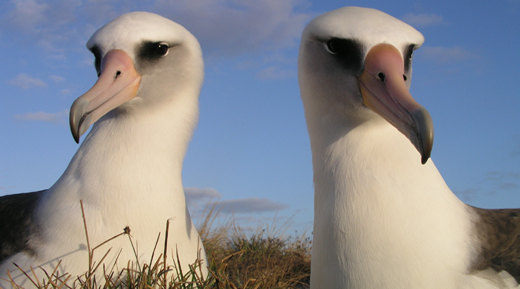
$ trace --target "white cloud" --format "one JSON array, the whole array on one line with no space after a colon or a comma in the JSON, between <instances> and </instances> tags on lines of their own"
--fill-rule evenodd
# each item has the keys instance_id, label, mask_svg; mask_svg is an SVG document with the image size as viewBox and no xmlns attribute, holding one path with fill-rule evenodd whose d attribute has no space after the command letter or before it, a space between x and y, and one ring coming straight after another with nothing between
<instances>
[{"instance_id":1,"label":"white cloud","mask_svg":"<svg viewBox=\"0 0 520 289\"><path fill-rule=\"evenodd\" d=\"M222 196L216 189L210 188L185 187L184 190L186 196L192 199L211 198L218 198Z\"/></svg>"},{"instance_id":2,"label":"white cloud","mask_svg":"<svg viewBox=\"0 0 520 289\"><path fill-rule=\"evenodd\" d=\"M42 80L37 78L35 78L30 76L30 75L23 73L19 74L15 77L15 78L8 81L9 84L25 89L27 89L33 87L44 87L48 85Z\"/></svg>"},{"instance_id":3,"label":"white cloud","mask_svg":"<svg viewBox=\"0 0 520 289\"><path fill-rule=\"evenodd\" d=\"M278 63L282 63L288 65L294 65L296 62L297 64L297 57L291 56L293 57L288 57L285 55L278 53L274 53L274 54L266 56L264 60L265 62L269 61Z\"/></svg>"},{"instance_id":4,"label":"white cloud","mask_svg":"<svg viewBox=\"0 0 520 289\"><path fill-rule=\"evenodd\" d=\"M285 69L281 69L277 67L273 66L264 69L260 71L257 75L258 78L263 79L278 79L292 77L296 75L296 72L292 70Z\"/></svg>"},{"instance_id":5,"label":"white cloud","mask_svg":"<svg viewBox=\"0 0 520 289\"><path fill-rule=\"evenodd\" d=\"M64 96L68 96L72 94L70 90L68 89L61 89L60 92L60 94Z\"/></svg>"},{"instance_id":6,"label":"white cloud","mask_svg":"<svg viewBox=\"0 0 520 289\"><path fill-rule=\"evenodd\" d=\"M239 0L185 0L175 1L157 0L154 7L155 11L183 25L195 35L202 44L204 52L208 52L213 55L226 56L241 54L259 50L292 46L296 44L306 23L313 15L295 11L307 2L295 0L267 0L261 1Z\"/></svg>"},{"instance_id":7,"label":"white cloud","mask_svg":"<svg viewBox=\"0 0 520 289\"><path fill-rule=\"evenodd\" d=\"M480 190L473 188L469 188L461 191L454 191L455 196L456 195L462 200L466 202L468 202L472 201L477 198L480 193L481 193Z\"/></svg>"},{"instance_id":8,"label":"white cloud","mask_svg":"<svg viewBox=\"0 0 520 289\"><path fill-rule=\"evenodd\" d=\"M520 173L512 172L492 171L490 172L488 172L486 176L486 180L491 180L493 181L507 179L520 180Z\"/></svg>"},{"instance_id":9,"label":"white cloud","mask_svg":"<svg viewBox=\"0 0 520 289\"><path fill-rule=\"evenodd\" d=\"M501 184L500 184L499 188L503 190L517 190L519 187L519 185L514 183L506 182Z\"/></svg>"},{"instance_id":10,"label":"white cloud","mask_svg":"<svg viewBox=\"0 0 520 289\"><path fill-rule=\"evenodd\" d=\"M200 203L205 203L204 205L208 203L213 199L217 198L217 199L221 197L222 195L216 190L212 188L205 188L189 187L185 187L184 190L185 195L188 206L193 207L197 207L202 204Z\"/></svg>"},{"instance_id":11,"label":"white cloud","mask_svg":"<svg viewBox=\"0 0 520 289\"><path fill-rule=\"evenodd\" d=\"M409 13L405 15L404 15L402 19L405 22L413 26L419 27L432 26L445 24L444 18L443 17L436 14L421 14Z\"/></svg>"},{"instance_id":12,"label":"white cloud","mask_svg":"<svg viewBox=\"0 0 520 289\"><path fill-rule=\"evenodd\" d=\"M34 0L13 0L11 3L12 10L8 11L6 17L7 23L13 27L32 34L44 33L69 23L74 20L74 10L81 2L78 0L56 0L52 1Z\"/></svg>"},{"instance_id":13,"label":"white cloud","mask_svg":"<svg viewBox=\"0 0 520 289\"><path fill-rule=\"evenodd\" d=\"M158 13L184 26L194 34L202 44L204 55L212 57L227 57L279 48L296 47L305 24L315 15L300 11L308 6L307 0L264 0L260 1L238 0L160 0L146 2L134 0L126 1L95 1L61 0L46 1L40 0L18 0L11 3L4 15L2 25L10 29L14 28L32 36L31 40L52 53L62 54L73 49L84 49L84 44L90 35L103 24L122 14L130 11L141 10ZM26 34L20 41L27 41Z\"/></svg>"},{"instance_id":14,"label":"white cloud","mask_svg":"<svg viewBox=\"0 0 520 289\"><path fill-rule=\"evenodd\" d=\"M37 112L32 113L20 114L14 116L16 120L23 121L37 121L54 123L58 124L62 124L67 122L67 118L69 111L67 110L63 110L63 111L55 113Z\"/></svg>"},{"instance_id":15,"label":"white cloud","mask_svg":"<svg viewBox=\"0 0 520 289\"><path fill-rule=\"evenodd\" d=\"M272 212L276 212L290 207L286 204L275 202L269 199L261 198L246 198L244 199L238 199L230 200L218 201L216 205L216 210L225 213L244 214L257 213Z\"/></svg>"},{"instance_id":16,"label":"white cloud","mask_svg":"<svg viewBox=\"0 0 520 289\"><path fill-rule=\"evenodd\" d=\"M48 77L52 80L56 82L57 83L66 81L65 80L65 78L61 76L55 75L49 75Z\"/></svg>"},{"instance_id":17,"label":"white cloud","mask_svg":"<svg viewBox=\"0 0 520 289\"><path fill-rule=\"evenodd\" d=\"M441 46L434 47L426 46L419 49L420 53L426 57L432 60L444 62L450 62L465 61L473 59L479 59L480 55L477 54L460 47L439 47Z\"/></svg>"},{"instance_id":18,"label":"white cloud","mask_svg":"<svg viewBox=\"0 0 520 289\"><path fill-rule=\"evenodd\" d=\"M99 26L104 24L124 13L129 12L125 10L130 8L140 1L133 0L135 1L124 1L122 7L118 7L117 4L118 0L89 0L87 4L81 6L82 13L89 21L89 25L92 25L92 27L88 27L86 31L90 31L88 37L96 31ZM149 10L147 9L141 9L144 10Z\"/></svg>"},{"instance_id":19,"label":"white cloud","mask_svg":"<svg viewBox=\"0 0 520 289\"><path fill-rule=\"evenodd\" d=\"M48 52L53 53L55 58L66 59L62 54L73 49L78 49L79 45L83 46L87 38L83 37L78 32L75 24L82 13L80 0L12 0L10 5L6 5L6 10L2 16L0 24L2 29L7 29L21 32L18 40L21 42L28 42L32 45L36 44Z\"/></svg>"},{"instance_id":20,"label":"white cloud","mask_svg":"<svg viewBox=\"0 0 520 289\"><path fill-rule=\"evenodd\" d=\"M22 29L27 30L32 30L37 26L42 24L45 20L45 12L48 8L48 4L42 3L37 3L40 1L32 0L19 0L10 2L14 5L14 9L9 14L7 18L11 23Z\"/></svg>"},{"instance_id":21,"label":"white cloud","mask_svg":"<svg viewBox=\"0 0 520 289\"><path fill-rule=\"evenodd\" d=\"M209 212L213 212L214 218L219 220L216 222L227 222L232 214L232 219L237 222L242 224L251 223L244 220L258 220L258 214L265 217L266 215L260 213L276 213L289 207L288 205L272 201L273 200L262 198L250 198L226 200L219 200L222 194L213 188L206 188L186 187L184 190L190 214L195 223L203 222Z\"/></svg>"},{"instance_id":22,"label":"white cloud","mask_svg":"<svg viewBox=\"0 0 520 289\"><path fill-rule=\"evenodd\" d=\"M501 171L489 171L485 176L479 186L479 188L468 188L464 190L453 192L458 196L464 201L471 201L477 198L481 195L493 195L499 193L507 193L507 191L515 190L516 192L520 186L517 181L520 181L520 173L515 172L511 171L507 172Z\"/></svg>"},{"instance_id":23,"label":"white cloud","mask_svg":"<svg viewBox=\"0 0 520 289\"><path fill-rule=\"evenodd\" d=\"M278 79L294 77L297 75L297 58L293 56L289 57L282 53L273 51L273 53L267 52L265 57L259 58L246 57L234 65L233 68L239 70L249 70L258 71L255 76L259 79Z\"/></svg>"}]
</instances>

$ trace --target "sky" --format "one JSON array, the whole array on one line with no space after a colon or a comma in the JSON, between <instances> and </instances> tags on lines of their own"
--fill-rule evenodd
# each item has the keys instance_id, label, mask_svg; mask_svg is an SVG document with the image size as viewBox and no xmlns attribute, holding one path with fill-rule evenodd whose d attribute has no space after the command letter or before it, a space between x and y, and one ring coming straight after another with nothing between
<instances>
[{"instance_id":1,"label":"sky","mask_svg":"<svg viewBox=\"0 0 520 289\"><path fill-rule=\"evenodd\" d=\"M418 1L222 0L163 0L145 1L17 0L0 3L0 195L48 189L62 174L78 147L72 137L68 124L68 111L73 101L97 81L92 57L84 44L98 28L121 14L133 11L150 11L169 18L190 30L201 43L205 64L205 79L200 98L200 118L184 162L183 181L191 213L198 221L206 204L218 201L222 215L232 214L244 226L255 227L273 223L286 226L289 234L311 233L313 218L313 193L311 153L297 79L297 53L301 34L306 24L317 15L345 6L371 7L385 12L412 25L425 36L425 44L414 53L411 94L431 113L436 130L432 158L447 183L458 197L471 205L487 208L520 207L520 0L478 1Z\"/></svg>"}]
</instances>

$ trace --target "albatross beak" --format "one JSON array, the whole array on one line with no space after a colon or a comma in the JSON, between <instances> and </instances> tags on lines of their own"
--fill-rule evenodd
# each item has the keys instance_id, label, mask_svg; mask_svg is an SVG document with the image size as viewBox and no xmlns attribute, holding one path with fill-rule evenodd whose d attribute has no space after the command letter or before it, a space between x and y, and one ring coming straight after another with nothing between
<instances>
[{"instance_id":1,"label":"albatross beak","mask_svg":"<svg viewBox=\"0 0 520 289\"><path fill-rule=\"evenodd\" d=\"M380 44L373 47L366 56L365 63L365 68L359 79L360 87L363 97L364 104L377 113L394 126L409 139L421 155L421 161L424 165L429 158L431 153L433 142L433 123L429 112L415 101L409 92L405 82L404 65L400 52L393 46L388 44Z\"/></svg>"},{"instance_id":2,"label":"albatross beak","mask_svg":"<svg viewBox=\"0 0 520 289\"><path fill-rule=\"evenodd\" d=\"M91 124L113 109L135 97L139 87L141 77L134 68L132 60L128 54L120 50L112 50L106 54L101 63L101 72L97 81L91 89L74 101L70 110L70 128L75 141L79 143L80 136L87 131Z\"/></svg>"}]
</instances>

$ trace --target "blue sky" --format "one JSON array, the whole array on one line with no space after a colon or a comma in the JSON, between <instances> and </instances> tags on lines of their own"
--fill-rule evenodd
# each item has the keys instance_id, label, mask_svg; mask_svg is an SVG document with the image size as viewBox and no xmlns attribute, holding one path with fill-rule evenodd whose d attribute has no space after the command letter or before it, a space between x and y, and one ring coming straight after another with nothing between
<instances>
[{"instance_id":1,"label":"blue sky","mask_svg":"<svg viewBox=\"0 0 520 289\"><path fill-rule=\"evenodd\" d=\"M359 6L376 8L407 22L423 33L426 39L424 46L414 53L412 94L432 115L435 128L435 139L432 158L450 187L463 201L476 206L489 208L520 207L520 0L484 1L392 1L220 0L138 1L20 0L1 2L0 7L0 183L0 195L38 190L50 187L63 172L78 146L73 140L68 125L68 110L73 101L91 87L96 79L92 56L85 47L86 41L97 28L123 13L141 10L158 13L183 25L201 41L205 62L205 80L200 99L200 119L184 163L183 177L192 214L197 216L205 203L220 198L223 213L235 211L235 217L247 226L270 222L275 215L281 224L292 217L291 230L312 229L313 193L311 155L297 80L297 56L300 35L306 23L319 14L345 6Z\"/></svg>"}]
</instances>

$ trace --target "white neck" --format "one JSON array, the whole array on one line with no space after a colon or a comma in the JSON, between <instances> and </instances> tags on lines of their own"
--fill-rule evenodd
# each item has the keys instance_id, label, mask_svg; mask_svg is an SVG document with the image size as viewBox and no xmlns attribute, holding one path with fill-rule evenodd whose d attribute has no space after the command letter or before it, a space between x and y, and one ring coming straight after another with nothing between
<instances>
[{"instance_id":1,"label":"white neck","mask_svg":"<svg viewBox=\"0 0 520 289\"><path fill-rule=\"evenodd\" d=\"M80 213L79 200L83 201L89 223L103 223L107 226L114 226L118 233L125 225L142 224L155 235L159 230L163 230L167 219L174 217L178 222L191 223L186 207L181 177L182 163L198 117L197 97L172 97L172 101L167 106L157 109L149 108L138 111L127 111L115 110L108 114L97 122L76 153L63 175L47 192L40 207L40 216L48 223L57 223L76 228L81 219L71 220L60 220L63 211L68 215L81 216L71 211L76 210ZM134 109L130 106L128 110Z\"/></svg>"},{"instance_id":2,"label":"white neck","mask_svg":"<svg viewBox=\"0 0 520 289\"><path fill-rule=\"evenodd\" d=\"M466 267L465 260L469 260L465 235L471 227L464 204L454 196L445 183L431 160L424 167L420 162L420 155L403 135L385 121L374 119L350 127L336 118L330 117L313 118L308 113L307 118L313 156L315 191L315 212L311 288L338 288L346 284L348 288L428 288L439 285L438 276L451 276L447 271L459 270L461 274ZM452 284L450 279L444 284Z\"/></svg>"}]
</instances>

